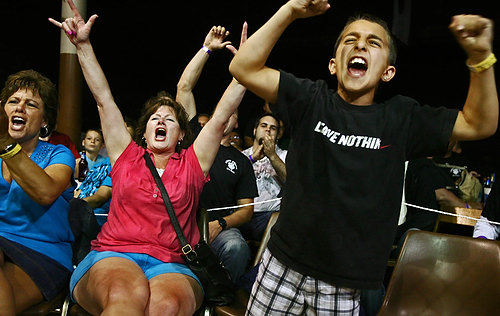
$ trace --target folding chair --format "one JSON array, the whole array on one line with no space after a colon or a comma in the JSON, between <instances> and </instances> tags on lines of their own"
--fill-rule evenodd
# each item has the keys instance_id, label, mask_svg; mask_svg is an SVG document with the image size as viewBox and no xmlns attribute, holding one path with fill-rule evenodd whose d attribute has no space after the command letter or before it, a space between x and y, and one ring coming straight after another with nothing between
<instances>
[{"instance_id":1,"label":"folding chair","mask_svg":"<svg viewBox=\"0 0 500 316\"><path fill-rule=\"evenodd\" d=\"M498 315L500 310L500 242L455 235L451 235L422 231L410 231L407 236L390 280L389 284L379 316L391 315Z\"/></svg>"}]
</instances>

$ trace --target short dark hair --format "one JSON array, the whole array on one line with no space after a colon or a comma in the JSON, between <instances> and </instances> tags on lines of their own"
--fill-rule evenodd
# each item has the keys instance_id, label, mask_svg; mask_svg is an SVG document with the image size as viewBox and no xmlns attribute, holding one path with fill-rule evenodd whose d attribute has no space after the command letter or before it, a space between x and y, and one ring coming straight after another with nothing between
<instances>
[{"instance_id":1,"label":"short dark hair","mask_svg":"<svg viewBox=\"0 0 500 316\"><path fill-rule=\"evenodd\" d=\"M98 133L104 141L104 139L103 134L101 129L92 127L90 128L88 128L85 133L84 132L83 138L85 138L89 131L94 131Z\"/></svg>"},{"instance_id":2,"label":"short dark hair","mask_svg":"<svg viewBox=\"0 0 500 316\"><path fill-rule=\"evenodd\" d=\"M55 129L59 107L57 90L55 85L51 80L34 70L23 70L10 75L7 79L3 88L0 93L0 100L4 106L9 98L20 89L26 89L31 90L34 94L38 93L44 104L44 109L43 114L48 126L49 134Z\"/></svg>"},{"instance_id":3,"label":"short dark hair","mask_svg":"<svg viewBox=\"0 0 500 316\"><path fill-rule=\"evenodd\" d=\"M134 134L134 141L143 148L147 147L146 140L142 137L145 132L147 123L150 117L162 106L169 106L173 111L181 129L185 134L180 146L176 146L176 151L179 152L181 148L184 148L186 143L191 139L191 133L189 125L188 115L183 106L174 99L170 94L165 91L160 91L157 95L148 99L144 105L141 115L138 120L137 127Z\"/></svg>"},{"instance_id":4,"label":"short dark hair","mask_svg":"<svg viewBox=\"0 0 500 316\"><path fill-rule=\"evenodd\" d=\"M348 18L348 19L343 29L339 35L335 43L333 55L335 56L345 31L350 24L359 20L365 20L380 25L386 32L388 38L389 52L388 61L390 65L395 65L397 57L397 49L394 37L387 24L384 20L378 17L371 14L365 13L358 13Z\"/></svg>"},{"instance_id":5,"label":"short dark hair","mask_svg":"<svg viewBox=\"0 0 500 316\"><path fill-rule=\"evenodd\" d=\"M260 123L260 120L264 117L268 116L274 118L277 123L277 135L279 134L280 130L280 120L275 114L271 113L266 113L262 114L256 119L254 124L254 128L257 128Z\"/></svg>"}]
</instances>

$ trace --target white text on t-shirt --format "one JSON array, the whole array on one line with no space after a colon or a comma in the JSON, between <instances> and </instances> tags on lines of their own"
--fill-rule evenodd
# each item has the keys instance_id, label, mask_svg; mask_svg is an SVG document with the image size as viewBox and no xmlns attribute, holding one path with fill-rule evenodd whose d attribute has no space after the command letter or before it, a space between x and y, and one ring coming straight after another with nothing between
<instances>
[{"instance_id":1,"label":"white text on t-shirt","mask_svg":"<svg viewBox=\"0 0 500 316\"><path fill-rule=\"evenodd\" d=\"M339 145L350 147L358 147L372 149L380 149L381 142L380 138L376 137L364 136L348 135L344 135L330 128L324 123L319 120L314 130L314 131L324 135L328 138L330 142L335 143Z\"/></svg>"}]
</instances>

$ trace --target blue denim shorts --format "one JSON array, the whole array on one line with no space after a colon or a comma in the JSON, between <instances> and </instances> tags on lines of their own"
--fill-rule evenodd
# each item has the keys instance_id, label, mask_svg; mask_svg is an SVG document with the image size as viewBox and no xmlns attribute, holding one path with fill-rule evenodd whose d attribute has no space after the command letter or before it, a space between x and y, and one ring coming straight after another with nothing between
<instances>
[{"instance_id":1,"label":"blue denim shorts","mask_svg":"<svg viewBox=\"0 0 500 316\"><path fill-rule=\"evenodd\" d=\"M122 253L110 251L98 251L92 250L78 265L71 276L70 283L70 295L72 300L74 301L73 294L73 290L78 282L94 264L103 259L111 257L118 257L127 259L137 264L143 271L147 279L149 280L158 275L169 273L180 273L192 277L201 285L201 283L197 276L184 264L176 263L166 263L146 254L138 253Z\"/></svg>"}]
</instances>

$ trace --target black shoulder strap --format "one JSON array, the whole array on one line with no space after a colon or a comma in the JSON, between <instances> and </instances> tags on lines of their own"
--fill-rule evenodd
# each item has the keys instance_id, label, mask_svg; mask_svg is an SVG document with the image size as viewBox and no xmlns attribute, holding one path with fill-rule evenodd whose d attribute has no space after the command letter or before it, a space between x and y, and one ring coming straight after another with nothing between
<instances>
[{"instance_id":1,"label":"black shoulder strap","mask_svg":"<svg viewBox=\"0 0 500 316\"><path fill-rule=\"evenodd\" d=\"M168 194L152 160L151 159L147 151L146 150L143 156L146 161L146 163L151 172L156 183L160 191L166 207L167 212L170 218L172 224L179 240L182 248L182 252L189 258L193 255L197 256L196 254L186 239L178 221L176 216Z\"/></svg>"}]
</instances>

